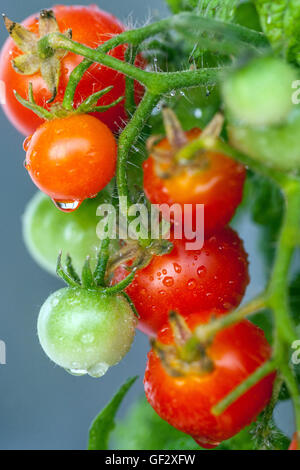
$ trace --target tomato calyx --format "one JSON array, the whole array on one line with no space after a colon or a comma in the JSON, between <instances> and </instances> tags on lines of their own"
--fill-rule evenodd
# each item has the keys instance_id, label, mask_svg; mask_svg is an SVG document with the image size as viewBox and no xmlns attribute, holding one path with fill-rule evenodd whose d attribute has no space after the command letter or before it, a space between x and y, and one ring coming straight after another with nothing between
<instances>
[{"instance_id":1,"label":"tomato calyx","mask_svg":"<svg viewBox=\"0 0 300 470\"><path fill-rule=\"evenodd\" d=\"M12 39L23 53L12 60L12 65L16 72L25 75L31 75L40 72L48 87L51 93L51 97L49 103L53 102L57 94L61 67L61 60L67 53L63 50L54 50L48 48L46 52L40 53L39 41L50 33L56 32L60 32L53 10L41 10L39 20L39 35L34 34L25 28L20 24L10 20L4 14L3 17L6 28ZM72 31L68 30L63 33L68 39L72 39Z\"/></svg>"},{"instance_id":2,"label":"tomato calyx","mask_svg":"<svg viewBox=\"0 0 300 470\"><path fill-rule=\"evenodd\" d=\"M122 240L120 250L109 259L107 272L109 277L112 278L115 271L119 266L124 266L127 271L130 272L145 268L151 261L153 256L162 256L171 252L173 248L173 244L169 241L164 239L154 240L145 245L138 240L129 239L124 242Z\"/></svg>"},{"instance_id":3,"label":"tomato calyx","mask_svg":"<svg viewBox=\"0 0 300 470\"><path fill-rule=\"evenodd\" d=\"M187 325L183 317L175 312L170 312L169 317L169 323L173 332L174 340L174 344L164 344L154 339L151 340L151 346L160 359L164 368L170 376L177 377L181 377L189 375L204 375L212 372L215 366L207 353L207 348L210 344L210 342L200 342L193 334Z\"/></svg>"},{"instance_id":4,"label":"tomato calyx","mask_svg":"<svg viewBox=\"0 0 300 470\"><path fill-rule=\"evenodd\" d=\"M223 127L224 119L221 113L217 113L212 120L202 132L194 128L195 133L192 143L187 135L183 130L179 121L175 114L170 108L163 107L163 119L167 138L170 148L166 149L160 146L159 144L163 137L161 136L153 136L148 139L147 146L148 152L154 160L156 173L160 178L167 179L181 173L183 169L192 174L204 171L210 166L210 159L206 149L201 148L197 145L193 148L193 141L197 142L199 138L207 143L210 140L215 141L219 136Z\"/></svg>"},{"instance_id":5,"label":"tomato calyx","mask_svg":"<svg viewBox=\"0 0 300 470\"><path fill-rule=\"evenodd\" d=\"M71 257L67 253L65 267L62 266L62 252L60 252L57 261L56 273L62 280L66 282L69 287L74 288L80 288L94 291L98 291L105 295L111 295L120 294L124 296L129 303L136 317L140 318L135 308L128 295L124 291L132 281L136 271L136 269L132 269L131 273L124 279L114 286L107 286L105 279L105 273L107 266L107 259L106 252L100 249L98 257L98 261L95 270L92 271L90 263L90 256L87 257L82 269L81 275L80 277L74 268ZM108 250L109 240L105 240L106 249ZM103 275L99 274L102 269Z\"/></svg>"},{"instance_id":6,"label":"tomato calyx","mask_svg":"<svg viewBox=\"0 0 300 470\"><path fill-rule=\"evenodd\" d=\"M51 94L51 98L47 102L48 104L53 103L57 95L61 70L61 61L68 53L62 49L54 49L45 46L48 34L53 33L60 33L59 27L53 10L41 10L39 20L39 36L24 28L21 24L12 21L3 15L4 23L9 34L17 46L24 53L11 60L12 66L17 73L24 75L33 75L39 72L44 80ZM35 103L32 86L30 82L28 93L28 101L22 97L14 90L15 98L24 106L37 114L40 118L48 120L56 118L63 118L75 113L80 114L96 112L104 112L120 103L125 98L121 96L111 103L104 106L97 105L99 99L112 90L113 86L107 87L89 96L75 109L65 109L61 103L54 104L49 111ZM70 39L72 38L72 30L68 29L63 35Z\"/></svg>"}]
</instances>

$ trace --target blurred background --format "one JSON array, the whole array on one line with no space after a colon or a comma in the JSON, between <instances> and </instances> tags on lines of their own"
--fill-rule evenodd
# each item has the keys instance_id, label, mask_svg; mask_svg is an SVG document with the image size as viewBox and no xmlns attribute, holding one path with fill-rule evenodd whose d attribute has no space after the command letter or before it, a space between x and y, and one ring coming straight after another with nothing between
<instances>
[{"instance_id":1,"label":"blurred background","mask_svg":"<svg viewBox=\"0 0 300 470\"><path fill-rule=\"evenodd\" d=\"M7 365L0 365L0 449L82 449L86 447L88 428L94 417L129 376L139 375L139 379L124 402L120 415L124 414L132 402L143 393L142 381L146 360L146 353L149 348L147 338L139 332L136 337L132 350L121 364L110 369L103 378L73 377L51 363L40 348L36 332L36 321L40 306L49 294L62 286L60 281L39 268L27 253L22 239L21 220L25 205L36 191L23 166L24 154L22 147L23 139L6 119L0 110L1 172L2 216L1 233L1 280L0 339L6 342ZM150 18L165 17L168 12L163 0L126 0L102 0L95 3L127 23L130 17L140 25ZM260 230L244 216L237 218L235 224L250 256L252 282L247 291L247 299L262 289L265 279L263 264L259 256L255 256ZM1 12L18 22L34 12L53 5L44 3L40 0L28 0L21 2L14 0L1 0ZM281 428L290 435L293 428L291 406L285 401L276 411L276 416ZM0 44L4 44L7 34L2 24L0 30ZM90 1L80 0L81 5L89 5ZM64 0L64 4L72 4L75 2Z\"/></svg>"}]
</instances>

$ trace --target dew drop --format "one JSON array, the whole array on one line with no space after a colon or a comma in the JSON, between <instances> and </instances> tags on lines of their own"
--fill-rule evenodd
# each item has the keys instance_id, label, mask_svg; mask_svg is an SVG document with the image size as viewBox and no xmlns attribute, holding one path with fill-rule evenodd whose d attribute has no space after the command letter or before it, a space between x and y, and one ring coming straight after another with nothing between
<instances>
[{"instance_id":1,"label":"dew drop","mask_svg":"<svg viewBox=\"0 0 300 470\"><path fill-rule=\"evenodd\" d=\"M163 275L166 275L167 274L167 270L165 269L163 269L162 272Z\"/></svg>"},{"instance_id":2,"label":"dew drop","mask_svg":"<svg viewBox=\"0 0 300 470\"><path fill-rule=\"evenodd\" d=\"M197 275L200 277L204 276L207 272L207 268L203 265L199 266L201 267L198 267L197 271Z\"/></svg>"},{"instance_id":3,"label":"dew drop","mask_svg":"<svg viewBox=\"0 0 300 470\"><path fill-rule=\"evenodd\" d=\"M94 340L95 339L93 334L91 333L87 333L83 335L82 334L81 341L81 342L85 344L89 344L93 342Z\"/></svg>"},{"instance_id":4,"label":"dew drop","mask_svg":"<svg viewBox=\"0 0 300 470\"><path fill-rule=\"evenodd\" d=\"M24 141L23 144L23 148L26 153L28 149L32 138L32 135L28 136Z\"/></svg>"},{"instance_id":5,"label":"dew drop","mask_svg":"<svg viewBox=\"0 0 300 470\"><path fill-rule=\"evenodd\" d=\"M68 368L64 369L70 374L74 376L83 376L87 374L87 371L83 369L82 370L80 369L66 369Z\"/></svg>"},{"instance_id":6,"label":"dew drop","mask_svg":"<svg viewBox=\"0 0 300 470\"><path fill-rule=\"evenodd\" d=\"M163 281L163 283L166 287L170 287L174 285L174 278L172 277L165 277Z\"/></svg>"},{"instance_id":7,"label":"dew drop","mask_svg":"<svg viewBox=\"0 0 300 470\"><path fill-rule=\"evenodd\" d=\"M188 289L192 290L193 289L196 287L196 283L195 279L190 279L187 284Z\"/></svg>"},{"instance_id":8,"label":"dew drop","mask_svg":"<svg viewBox=\"0 0 300 470\"><path fill-rule=\"evenodd\" d=\"M95 365L88 369L87 373L91 376L91 377L96 378L102 377L106 373L109 368L109 366L107 363L103 362Z\"/></svg>"},{"instance_id":9,"label":"dew drop","mask_svg":"<svg viewBox=\"0 0 300 470\"><path fill-rule=\"evenodd\" d=\"M53 202L57 208L63 212L69 213L74 211L79 208L79 207L82 203L82 201L57 201L53 199Z\"/></svg>"},{"instance_id":10,"label":"dew drop","mask_svg":"<svg viewBox=\"0 0 300 470\"><path fill-rule=\"evenodd\" d=\"M182 267L177 263L173 263L173 266L176 273L180 273L182 271Z\"/></svg>"}]
</instances>

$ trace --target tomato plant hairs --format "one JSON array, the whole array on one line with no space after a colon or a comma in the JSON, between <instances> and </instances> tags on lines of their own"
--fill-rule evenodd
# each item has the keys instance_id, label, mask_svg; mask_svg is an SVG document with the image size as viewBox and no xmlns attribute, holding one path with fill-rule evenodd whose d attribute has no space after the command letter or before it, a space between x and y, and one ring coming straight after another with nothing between
<instances>
[{"instance_id":1,"label":"tomato plant hairs","mask_svg":"<svg viewBox=\"0 0 300 470\"><path fill-rule=\"evenodd\" d=\"M139 29L124 32L110 39L100 46L96 50L84 45L59 32L51 32L39 39L37 49L40 58L51 61L58 51L68 51L86 58L72 72L64 94L63 104L66 110L74 111L74 96L83 74L92 63L98 63L127 76L126 107L129 115L133 114L125 129L121 132L118 143L118 153L116 175L116 186L118 198L128 197L127 166L129 152L143 129L146 122L157 105L166 94L185 88L215 83L228 66L197 69L193 66L190 70L171 72L154 72L136 67L132 58L145 40L167 30L196 29L200 34L204 32L217 33L219 38L205 41L205 47L208 51L226 53L231 50L234 55L243 54L246 50L263 55L270 52L269 43L263 34L236 25L211 18L202 17L192 13L182 13ZM235 311L205 324L199 323L195 329L193 339L202 351L221 334L238 325L247 316L267 308L273 312L275 325L274 332L274 345L270 359L263 361L237 384L215 403L210 411L212 419L225 413L254 387L258 386L278 369L293 400L296 418L297 436L300 437L300 402L298 386L295 376L289 365L289 354L290 346L297 338L297 331L289 313L288 294L288 275L293 254L299 239L299 226L300 182L294 158L284 155L284 165L266 155L264 159L248 156L247 149L248 145L238 145L238 139L231 138L230 145L217 135L208 135L204 132L200 136L180 149L179 158L187 160L197 152L212 152L221 153L272 179L281 190L285 200L285 212L278 241L274 266L267 289L246 305ZM138 251L140 256L139 263L133 265L133 271L115 286L107 286L106 269L109 257L108 252L107 241L102 241L97 267L92 273L88 262L84 264L81 281L69 262L65 270L58 262L58 272L67 282L74 293L77 289L100 290L102 295L118 295L130 286L138 269L145 268L145 259L148 263L152 255L165 253L160 246L153 247L153 241L149 238L137 240L137 247L131 249ZM128 43L131 48L131 57L127 56L128 62L120 60L108 54L113 48ZM133 80L140 82L146 89L143 99L135 110ZM225 107L231 127L237 126L235 117L228 105ZM128 205L120 204L119 210L128 217ZM283 114L279 113L278 120L284 120L289 111L288 106ZM268 130L272 134L274 123L267 118ZM253 114L250 114L255 133L260 131L254 126L260 124L253 121ZM92 365L88 360L83 366L87 372ZM33 100L29 99L29 105L38 111ZM219 437L209 436L211 441L217 442ZM193 364L193 359L185 358L188 365ZM282 126L288 131L289 122ZM122 293L133 310L130 300ZM247 71L247 63L240 66ZM253 417L262 407L258 406ZM277 400L274 396L271 405ZM192 434L193 430L187 429Z\"/></svg>"}]
</instances>

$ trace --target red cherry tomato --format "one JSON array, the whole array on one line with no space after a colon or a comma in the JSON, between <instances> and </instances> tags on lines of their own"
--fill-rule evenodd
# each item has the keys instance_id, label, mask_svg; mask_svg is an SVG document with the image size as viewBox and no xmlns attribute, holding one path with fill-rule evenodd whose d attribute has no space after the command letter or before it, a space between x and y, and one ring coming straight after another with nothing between
<instances>
[{"instance_id":1,"label":"red cherry tomato","mask_svg":"<svg viewBox=\"0 0 300 470\"><path fill-rule=\"evenodd\" d=\"M43 123L30 138L25 141L26 157L25 165L32 179L38 188L50 196L53 200L66 203L81 202L87 198L94 197L99 191L105 187L114 175L116 163L117 146L113 134L106 125L92 116L86 115L73 115L63 119L56 119Z\"/></svg>"},{"instance_id":2,"label":"red cherry tomato","mask_svg":"<svg viewBox=\"0 0 300 470\"><path fill-rule=\"evenodd\" d=\"M289 447L289 450L299 450L297 440L297 435L295 432L293 438Z\"/></svg>"},{"instance_id":3,"label":"red cherry tomato","mask_svg":"<svg viewBox=\"0 0 300 470\"><path fill-rule=\"evenodd\" d=\"M157 354L152 349L148 356L148 361L144 379L145 391L149 403L160 416L176 428L192 436L200 446L207 448L215 447L221 442L230 438L252 422L267 404L271 397L275 373L266 376L231 405L220 416L213 416L211 409L241 383L259 367L270 358L271 349L265 338L263 331L245 319L241 322L218 333L206 352L214 365L213 370L199 374L192 373L182 376L172 376L168 374ZM209 312L204 319L203 312L187 317L187 323L191 330L211 317ZM158 334L158 342L165 344L174 344L173 334L170 328L166 327Z\"/></svg>"},{"instance_id":4,"label":"red cherry tomato","mask_svg":"<svg viewBox=\"0 0 300 470\"><path fill-rule=\"evenodd\" d=\"M174 310L185 316L197 311L215 310L216 315L229 311L238 306L242 299L249 281L247 256L242 243L237 234L230 228L226 227L206 240L201 250L190 251L185 248L186 240L172 240L174 247L170 253L162 256L154 256L148 266L138 271L132 283L126 290L133 302L140 316L138 328L148 334L154 334L161 329L167 321L170 310ZM128 272L123 268L119 268L115 275L115 280L121 280Z\"/></svg>"},{"instance_id":5,"label":"red cherry tomato","mask_svg":"<svg viewBox=\"0 0 300 470\"><path fill-rule=\"evenodd\" d=\"M0 61L0 79L6 84L6 102L3 108L8 118L17 129L25 135L32 134L44 121L31 111L23 107L16 99L12 90L16 90L22 97L27 98L29 82L32 82L35 100L38 105L49 108L46 102L52 97L44 81L39 73L30 76L18 74L11 65L11 60L22 53L9 37L2 50ZM61 33L72 28L73 39L94 49L113 36L119 34L125 30L124 25L114 16L100 9L96 5L86 6L64 6L60 5L53 8ZM85 73L76 91L74 103L76 107L91 94L113 84L113 89L102 98L99 104L107 105L125 94L125 77L118 72L98 64L93 64ZM71 71L82 61L82 57L69 52L62 61L61 74L58 94L54 103L62 103L65 90ZM123 102L103 113L95 113L95 116L108 125L112 131L116 131L126 119L126 115ZM34 14L21 23L32 32L38 33L38 15ZM110 55L120 60L124 60L126 45L122 45L111 51ZM137 102L144 91L140 84L136 84L136 96ZM140 57L135 64L143 67L144 63Z\"/></svg>"},{"instance_id":6,"label":"red cherry tomato","mask_svg":"<svg viewBox=\"0 0 300 470\"><path fill-rule=\"evenodd\" d=\"M199 167L188 165L182 165L167 173L173 161L169 159L165 162L155 161L155 157L151 155L144 163L144 190L152 204L166 204L171 207L175 203L179 204L183 214L183 208L188 215L190 220L196 221L196 204L204 204L204 229L206 234L211 234L217 229L224 226L231 220L237 207L241 203L246 172L245 167L226 156L219 153L207 152L202 156L203 161L199 163ZM200 137L201 131L197 128L185 133L190 142ZM169 141L165 138L158 145L156 149L167 151L172 150ZM191 204L189 208L184 208L184 204ZM164 173L169 175L164 178Z\"/></svg>"}]
</instances>

